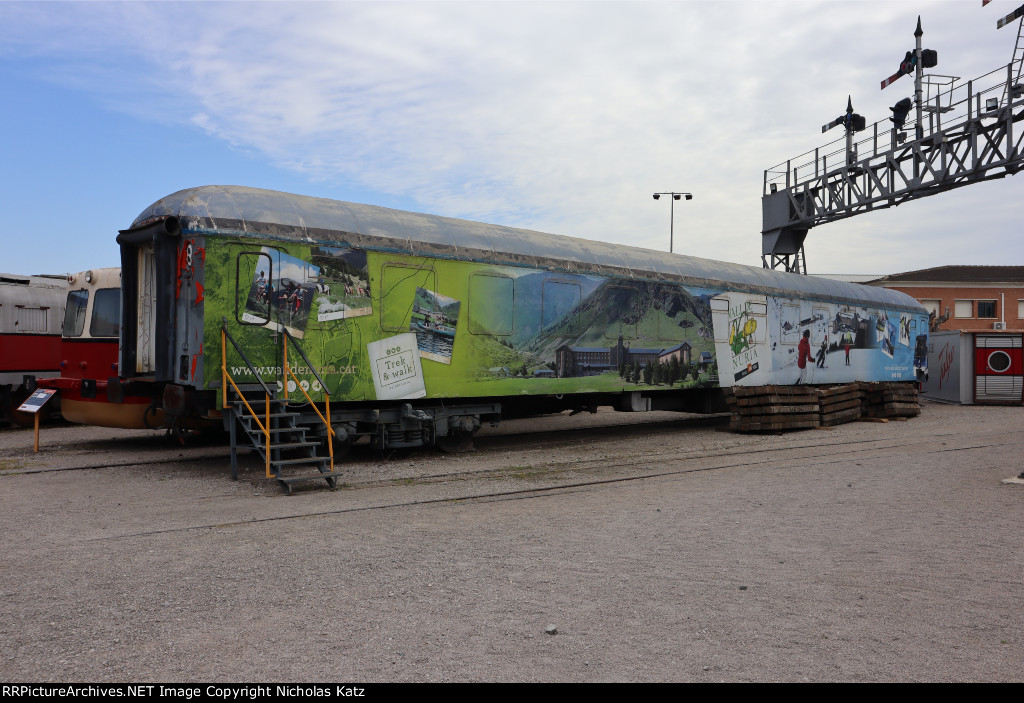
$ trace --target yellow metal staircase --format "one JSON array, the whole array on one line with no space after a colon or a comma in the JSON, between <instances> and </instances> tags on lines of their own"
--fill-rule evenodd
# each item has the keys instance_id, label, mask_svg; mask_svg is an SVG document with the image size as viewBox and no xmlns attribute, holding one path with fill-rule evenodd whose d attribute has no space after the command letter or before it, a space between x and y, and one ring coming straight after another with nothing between
<instances>
[{"instance_id":1,"label":"yellow metal staircase","mask_svg":"<svg viewBox=\"0 0 1024 703\"><path fill-rule=\"evenodd\" d=\"M330 400L322 379L312 370L324 391L323 411L312 400L287 363L289 340L310 369L314 369L295 339L284 329L282 339L283 357L281 386L285 389L283 399L257 374L250 361L228 331L225 319L222 325L222 408L226 413L230 434L232 479L237 479L238 428L246 436L247 442L264 460L267 478L276 478L286 494L291 494L293 484L323 478L331 489L335 488L341 472L335 472L332 437L334 433L330 423ZM290 405L287 392L289 375L325 429L322 439L312 436L313 428L300 422L311 414L297 412ZM227 355L229 341L257 383L238 384L228 371ZM316 468L316 472L296 473L292 470ZM322 453L326 445L326 456Z\"/></svg>"}]
</instances>

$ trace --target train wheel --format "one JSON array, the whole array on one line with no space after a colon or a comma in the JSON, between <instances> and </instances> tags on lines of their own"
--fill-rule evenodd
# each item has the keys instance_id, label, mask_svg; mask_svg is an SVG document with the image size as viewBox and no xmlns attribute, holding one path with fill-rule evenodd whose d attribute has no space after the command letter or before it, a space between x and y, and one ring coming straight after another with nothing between
<instances>
[{"instance_id":1,"label":"train wheel","mask_svg":"<svg viewBox=\"0 0 1024 703\"><path fill-rule=\"evenodd\" d=\"M332 438L332 448L334 460L337 461L348 455L351 450L353 442L352 438L349 436L342 439L336 437Z\"/></svg>"},{"instance_id":2,"label":"train wheel","mask_svg":"<svg viewBox=\"0 0 1024 703\"><path fill-rule=\"evenodd\" d=\"M476 451L473 442L475 431L455 430L450 432L448 436L436 438L436 446L442 451L446 453L463 453Z\"/></svg>"}]
</instances>

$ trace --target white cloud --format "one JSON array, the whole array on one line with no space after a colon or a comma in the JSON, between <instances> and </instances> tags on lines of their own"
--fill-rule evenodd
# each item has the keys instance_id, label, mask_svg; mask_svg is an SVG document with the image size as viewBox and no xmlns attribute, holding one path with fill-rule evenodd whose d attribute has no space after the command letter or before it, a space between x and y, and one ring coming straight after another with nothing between
<instances>
[{"instance_id":1,"label":"white cloud","mask_svg":"<svg viewBox=\"0 0 1024 703\"><path fill-rule=\"evenodd\" d=\"M376 3L131 3L6 9L27 33L8 32L2 39L74 68L60 78L103 95L115 108L148 119L186 123L316 181L410 198L424 211L660 249L667 248L669 208L650 199L654 190L692 190L695 199L676 204L676 251L752 264L759 263L762 170L825 143L818 127L845 110L847 94L869 122L889 117L887 107L909 90L906 85L880 93L877 87L912 45L917 12L923 14L925 44L939 49L940 69L969 78L1010 60L1014 29L994 31L1001 3L983 11L972 3L793 2ZM991 196L1020 186L974 186L954 201L967 213L936 206L946 195L900 208L914 213L873 213L811 231L807 251L812 270L889 272L958 261L970 243L963 241L964 223L996 207ZM1011 213L990 232L1017 261L1023 257Z\"/></svg>"}]
</instances>

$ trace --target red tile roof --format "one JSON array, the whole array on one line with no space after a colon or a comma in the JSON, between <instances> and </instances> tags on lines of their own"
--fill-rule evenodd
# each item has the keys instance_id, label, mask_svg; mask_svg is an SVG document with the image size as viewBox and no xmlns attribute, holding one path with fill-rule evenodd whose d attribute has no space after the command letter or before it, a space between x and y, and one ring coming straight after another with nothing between
<instances>
[{"instance_id":1,"label":"red tile roof","mask_svg":"<svg viewBox=\"0 0 1024 703\"><path fill-rule=\"evenodd\" d=\"M1024 266L947 265L932 268L888 275L870 282L872 284L883 284L893 282L1024 282Z\"/></svg>"}]
</instances>

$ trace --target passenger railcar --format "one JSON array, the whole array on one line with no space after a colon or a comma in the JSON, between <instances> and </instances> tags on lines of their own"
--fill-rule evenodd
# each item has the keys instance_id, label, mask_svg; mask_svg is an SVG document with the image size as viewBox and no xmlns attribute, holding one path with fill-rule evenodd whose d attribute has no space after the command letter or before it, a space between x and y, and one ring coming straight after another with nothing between
<instances>
[{"instance_id":1,"label":"passenger railcar","mask_svg":"<svg viewBox=\"0 0 1024 703\"><path fill-rule=\"evenodd\" d=\"M723 386L919 379L927 370L913 352L928 330L926 310L912 298L897 291L506 227L236 186L207 186L180 191L151 205L120 235L123 299L119 383L151 386L148 392L171 417L214 417L222 412L224 384L264 385L292 399L308 393L307 416L330 392L330 423L341 440L367 436L384 447L448 441L502 415L610 405L622 410L675 409L697 411L720 410Z\"/></svg>"},{"instance_id":2,"label":"passenger railcar","mask_svg":"<svg viewBox=\"0 0 1024 703\"><path fill-rule=\"evenodd\" d=\"M35 388L37 378L57 372L59 360L60 332L64 311L65 293L67 282L64 276L23 276L11 274L0 274L0 419L8 419L22 424L31 423L31 416L14 411Z\"/></svg>"},{"instance_id":3,"label":"passenger railcar","mask_svg":"<svg viewBox=\"0 0 1024 703\"><path fill-rule=\"evenodd\" d=\"M40 387L58 389L61 413L65 419L75 423L138 429L158 427L163 419L152 397L135 394L119 380L118 358L121 310L121 268L99 268L68 275L66 299L60 337L58 374L37 380ZM143 389L152 390L151 384L144 384Z\"/></svg>"}]
</instances>

